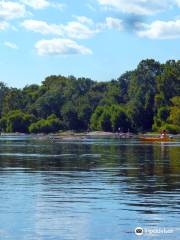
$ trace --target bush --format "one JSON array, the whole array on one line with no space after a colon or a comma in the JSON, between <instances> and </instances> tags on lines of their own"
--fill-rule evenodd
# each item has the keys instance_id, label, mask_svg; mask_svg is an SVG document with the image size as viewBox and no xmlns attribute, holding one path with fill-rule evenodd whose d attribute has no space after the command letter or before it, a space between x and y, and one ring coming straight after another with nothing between
<instances>
[{"instance_id":1,"label":"bush","mask_svg":"<svg viewBox=\"0 0 180 240\"><path fill-rule=\"evenodd\" d=\"M125 131L129 129L127 128L130 128L130 122L126 113L123 107L119 105L114 105L110 106L104 105L106 106L101 106L97 107L91 118L91 128L95 130L112 131L117 131L119 127L123 130Z\"/></svg>"},{"instance_id":2,"label":"bush","mask_svg":"<svg viewBox=\"0 0 180 240\"><path fill-rule=\"evenodd\" d=\"M99 130L108 131L106 132L111 131L112 131L111 117L111 113L107 110L107 111L105 110L101 115L99 119Z\"/></svg>"},{"instance_id":3,"label":"bush","mask_svg":"<svg viewBox=\"0 0 180 240\"><path fill-rule=\"evenodd\" d=\"M53 115L50 116L46 119L42 119L38 121L37 122L30 125L29 128L29 132L32 133L53 133L58 131L64 128L63 127L63 126L60 120Z\"/></svg>"},{"instance_id":4,"label":"bush","mask_svg":"<svg viewBox=\"0 0 180 240\"><path fill-rule=\"evenodd\" d=\"M130 126L130 122L126 113L126 112L123 107L122 107L118 105L112 105L111 110L111 122L113 130L113 131L117 131L119 127L124 131L126 131L131 128Z\"/></svg>"},{"instance_id":5,"label":"bush","mask_svg":"<svg viewBox=\"0 0 180 240\"><path fill-rule=\"evenodd\" d=\"M26 133L30 132L28 130L29 125L34 121L35 121L35 117L34 116L23 112L19 110L15 110L10 112L0 120L0 125L1 131L6 132L13 132Z\"/></svg>"},{"instance_id":6,"label":"bush","mask_svg":"<svg viewBox=\"0 0 180 240\"><path fill-rule=\"evenodd\" d=\"M95 111L92 115L90 121L90 125L91 129L96 130L100 130L99 121L99 119L102 114L104 110L104 107L100 106L98 106Z\"/></svg>"},{"instance_id":7,"label":"bush","mask_svg":"<svg viewBox=\"0 0 180 240\"><path fill-rule=\"evenodd\" d=\"M177 134L180 133L180 127L176 125L170 124L166 124L164 125L159 129L161 130L165 130L169 133L173 134Z\"/></svg>"}]
</instances>

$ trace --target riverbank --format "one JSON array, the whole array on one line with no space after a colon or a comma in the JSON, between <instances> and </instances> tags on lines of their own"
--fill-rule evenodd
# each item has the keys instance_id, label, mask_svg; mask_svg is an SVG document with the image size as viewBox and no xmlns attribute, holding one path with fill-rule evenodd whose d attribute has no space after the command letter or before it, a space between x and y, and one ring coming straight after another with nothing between
<instances>
[{"instance_id":1,"label":"riverbank","mask_svg":"<svg viewBox=\"0 0 180 240\"><path fill-rule=\"evenodd\" d=\"M85 132L63 131L65 132L63 132L54 133L48 134L42 134L44 133L38 134L34 134L16 133L1 133L1 136L26 136L26 135L34 137L39 139L40 138L60 139L61 139L68 138L66 139L73 138L78 138L95 137L117 137L128 138L136 136L138 136L132 133L118 133L99 131Z\"/></svg>"},{"instance_id":2,"label":"riverbank","mask_svg":"<svg viewBox=\"0 0 180 240\"><path fill-rule=\"evenodd\" d=\"M86 132L79 133L70 131L66 132L64 132L56 134L50 134L48 137L52 140L80 140L93 137L99 138L97 137L115 138L113 137L126 138L130 138L136 135L132 134L133 133L116 133L100 131Z\"/></svg>"},{"instance_id":3,"label":"riverbank","mask_svg":"<svg viewBox=\"0 0 180 240\"><path fill-rule=\"evenodd\" d=\"M54 141L57 140L83 140L83 139L95 137L96 138L100 137L113 138L120 138L125 139L138 138L143 135L143 136L150 137L158 137L159 135L160 134L156 132L152 132L142 133L136 134L128 132L126 133L117 133L100 131L84 132L64 131L63 132L47 134L43 134L43 133L39 134L35 134L15 133L1 133L1 136L9 137L24 136L29 136L36 139L45 139ZM180 135L173 135L174 138L179 138L180 136Z\"/></svg>"},{"instance_id":4,"label":"riverbank","mask_svg":"<svg viewBox=\"0 0 180 240\"><path fill-rule=\"evenodd\" d=\"M79 133L68 131L69 132L64 132L56 134L53 134L49 136L56 138L61 138L59 139L64 138L68 139L71 138L79 138L83 139L81 138L96 137L103 137L112 138L116 137L121 138L131 138L136 136L138 136L134 134L129 132L125 133L117 133L109 132L99 131L85 132Z\"/></svg>"}]
</instances>

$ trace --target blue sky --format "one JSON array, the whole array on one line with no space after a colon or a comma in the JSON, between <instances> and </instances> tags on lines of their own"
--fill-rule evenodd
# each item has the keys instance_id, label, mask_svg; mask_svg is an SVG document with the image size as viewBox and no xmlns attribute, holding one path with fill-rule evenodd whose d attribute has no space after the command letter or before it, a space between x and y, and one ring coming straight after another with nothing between
<instances>
[{"instance_id":1,"label":"blue sky","mask_svg":"<svg viewBox=\"0 0 180 240\"><path fill-rule=\"evenodd\" d=\"M0 1L0 81L6 82L10 86L22 87L34 83L40 83L47 76L52 74L71 75L89 77L95 80L102 81L106 81L119 76L126 71L135 68L142 59L153 58L161 62L164 62L169 59L179 59L180 53L180 0L165 0L161 1L155 0L70 0L25 0L5 1Z\"/></svg>"}]
</instances>

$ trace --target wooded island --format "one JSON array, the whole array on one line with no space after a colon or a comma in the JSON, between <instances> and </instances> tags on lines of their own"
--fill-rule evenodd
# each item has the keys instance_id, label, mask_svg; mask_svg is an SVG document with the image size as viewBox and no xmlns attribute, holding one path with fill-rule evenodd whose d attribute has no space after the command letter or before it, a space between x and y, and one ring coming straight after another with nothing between
<instances>
[{"instance_id":1,"label":"wooded island","mask_svg":"<svg viewBox=\"0 0 180 240\"><path fill-rule=\"evenodd\" d=\"M180 133L180 61L170 60L163 65L152 59L148 59L140 62L135 70L126 72L117 79L114 79L108 82L100 82L94 81L88 78L76 78L73 76L66 77L62 76L50 76L45 79L40 86L35 84L26 86L22 89L8 87L2 82L0 82L0 131L6 133L10 132L29 133L51 133L68 130L83 131L90 130L111 131L116 132L119 128L123 131L143 132L144 131L158 131L165 129L170 133Z\"/></svg>"}]
</instances>

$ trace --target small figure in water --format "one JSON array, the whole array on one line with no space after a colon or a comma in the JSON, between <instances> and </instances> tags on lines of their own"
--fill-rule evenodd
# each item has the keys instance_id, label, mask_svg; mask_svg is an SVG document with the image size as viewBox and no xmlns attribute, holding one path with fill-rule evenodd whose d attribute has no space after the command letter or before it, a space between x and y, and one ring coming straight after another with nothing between
<instances>
[{"instance_id":1,"label":"small figure in water","mask_svg":"<svg viewBox=\"0 0 180 240\"><path fill-rule=\"evenodd\" d=\"M161 138L167 138L167 132L168 131L165 130L161 131L160 139Z\"/></svg>"}]
</instances>

